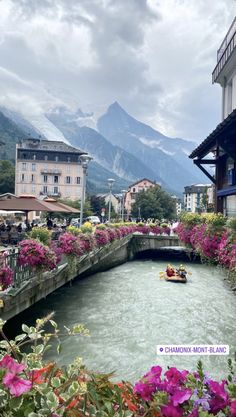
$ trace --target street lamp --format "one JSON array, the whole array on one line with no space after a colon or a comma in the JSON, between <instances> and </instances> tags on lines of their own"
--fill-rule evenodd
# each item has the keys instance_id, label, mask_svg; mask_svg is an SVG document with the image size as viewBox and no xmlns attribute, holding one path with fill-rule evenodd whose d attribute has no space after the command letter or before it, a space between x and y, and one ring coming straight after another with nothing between
<instances>
[{"instance_id":1,"label":"street lamp","mask_svg":"<svg viewBox=\"0 0 236 417\"><path fill-rule=\"evenodd\" d=\"M124 220L124 205L125 195L127 191L128 190L121 190L122 194L122 212L121 217L123 223Z\"/></svg>"},{"instance_id":2,"label":"street lamp","mask_svg":"<svg viewBox=\"0 0 236 417\"><path fill-rule=\"evenodd\" d=\"M88 165L89 163L93 158L87 154L82 154L81 156L80 154L80 159L83 170L82 187L81 201L80 212L80 227L81 227L83 220L83 211L85 198L86 186L86 178Z\"/></svg>"},{"instance_id":3,"label":"street lamp","mask_svg":"<svg viewBox=\"0 0 236 417\"><path fill-rule=\"evenodd\" d=\"M110 178L106 181L108 181L109 191L109 209L108 218L108 222L110 222L111 214L111 202L112 188L115 181L114 179Z\"/></svg>"}]
</instances>

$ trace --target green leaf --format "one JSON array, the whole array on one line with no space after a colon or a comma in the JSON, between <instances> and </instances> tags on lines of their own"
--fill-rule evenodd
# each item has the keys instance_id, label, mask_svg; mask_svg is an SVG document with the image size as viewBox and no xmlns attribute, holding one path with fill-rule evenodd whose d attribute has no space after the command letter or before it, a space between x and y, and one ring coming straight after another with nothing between
<instances>
[{"instance_id":1,"label":"green leaf","mask_svg":"<svg viewBox=\"0 0 236 417\"><path fill-rule=\"evenodd\" d=\"M54 328L57 329L58 325L57 324L54 320L49 320L49 321Z\"/></svg>"},{"instance_id":2,"label":"green leaf","mask_svg":"<svg viewBox=\"0 0 236 417\"><path fill-rule=\"evenodd\" d=\"M46 399L47 406L49 407L50 411L51 409L55 409L58 405L59 402L57 397L53 392L49 392L46 396L47 400Z\"/></svg>"},{"instance_id":3,"label":"green leaf","mask_svg":"<svg viewBox=\"0 0 236 417\"><path fill-rule=\"evenodd\" d=\"M19 334L21 335L17 335L15 338L15 342L18 342L24 340L27 336L24 334Z\"/></svg>"},{"instance_id":4,"label":"green leaf","mask_svg":"<svg viewBox=\"0 0 236 417\"><path fill-rule=\"evenodd\" d=\"M51 383L54 388L58 388L61 384L60 378L56 377L54 377L51 379Z\"/></svg>"},{"instance_id":5,"label":"green leaf","mask_svg":"<svg viewBox=\"0 0 236 417\"><path fill-rule=\"evenodd\" d=\"M79 388L79 385L77 381L73 381L68 390L70 396L74 395L77 391L78 393Z\"/></svg>"},{"instance_id":6,"label":"green leaf","mask_svg":"<svg viewBox=\"0 0 236 417\"><path fill-rule=\"evenodd\" d=\"M30 332L30 328L26 325L24 324L22 325L22 329L25 333L29 334Z\"/></svg>"},{"instance_id":7,"label":"green leaf","mask_svg":"<svg viewBox=\"0 0 236 417\"><path fill-rule=\"evenodd\" d=\"M16 410L19 409L23 402L23 397L13 397L15 398L11 398L11 400L9 402L9 408L12 409Z\"/></svg>"},{"instance_id":8,"label":"green leaf","mask_svg":"<svg viewBox=\"0 0 236 417\"><path fill-rule=\"evenodd\" d=\"M62 345L60 341L59 340L57 347L57 351L58 355L61 353L62 349Z\"/></svg>"}]
</instances>

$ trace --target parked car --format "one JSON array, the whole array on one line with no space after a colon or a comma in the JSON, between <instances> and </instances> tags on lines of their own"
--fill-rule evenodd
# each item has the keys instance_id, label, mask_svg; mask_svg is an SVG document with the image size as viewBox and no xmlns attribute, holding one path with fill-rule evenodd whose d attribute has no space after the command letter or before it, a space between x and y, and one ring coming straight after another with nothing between
<instances>
[{"instance_id":1,"label":"parked car","mask_svg":"<svg viewBox=\"0 0 236 417\"><path fill-rule=\"evenodd\" d=\"M88 221L92 223L93 225L100 224L101 222L98 216L88 216L86 219L86 221Z\"/></svg>"}]
</instances>

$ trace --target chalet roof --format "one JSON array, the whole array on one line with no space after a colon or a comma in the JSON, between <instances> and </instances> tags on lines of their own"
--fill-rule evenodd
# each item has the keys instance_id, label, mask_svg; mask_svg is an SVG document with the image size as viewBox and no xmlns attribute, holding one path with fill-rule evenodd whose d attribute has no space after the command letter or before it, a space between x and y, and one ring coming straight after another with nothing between
<instances>
[{"instance_id":1,"label":"chalet roof","mask_svg":"<svg viewBox=\"0 0 236 417\"><path fill-rule=\"evenodd\" d=\"M142 178L144 179L141 179L130 185L129 184L129 188L130 188L140 183L140 182L147 181L150 183L154 184L155 185L160 185L156 183L156 182L146 178Z\"/></svg>"},{"instance_id":2,"label":"chalet roof","mask_svg":"<svg viewBox=\"0 0 236 417\"><path fill-rule=\"evenodd\" d=\"M30 138L26 138L28 139L23 139L19 145L18 146L19 149L31 149L36 151L39 150L50 151L63 152L77 153L81 154L85 154L88 152L85 152L78 148L73 147L69 145L68 145L62 141L55 141Z\"/></svg>"},{"instance_id":3,"label":"chalet roof","mask_svg":"<svg viewBox=\"0 0 236 417\"><path fill-rule=\"evenodd\" d=\"M192 159L196 157L202 157L208 154L211 150L216 144L216 141L223 138L223 135L233 128L236 128L236 108L230 115L219 124L217 126L207 138L196 148L195 148L189 156Z\"/></svg>"}]
</instances>

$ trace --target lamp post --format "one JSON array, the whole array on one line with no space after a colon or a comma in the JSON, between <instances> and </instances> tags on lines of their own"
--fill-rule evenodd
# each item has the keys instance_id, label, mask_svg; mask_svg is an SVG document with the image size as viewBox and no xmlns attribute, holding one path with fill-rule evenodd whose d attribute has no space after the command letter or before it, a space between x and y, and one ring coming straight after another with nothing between
<instances>
[{"instance_id":1,"label":"lamp post","mask_svg":"<svg viewBox=\"0 0 236 417\"><path fill-rule=\"evenodd\" d=\"M82 187L81 199L80 214L80 227L81 227L83 220L83 211L85 198L86 184L86 179L88 164L93 158L87 154L82 154L81 156L80 154L80 159L83 170Z\"/></svg>"},{"instance_id":2,"label":"lamp post","mask_svg":"<svg viewBox=\"0 0 236 417\"><path fill-rule=\"evenodd\" d=\"M121 190L122 194L122 210L121 217L123 223L124 220L124 198L127 191L128 190Z\"/></svg>"},{"instance_id":3,"label":"lamp post","mask_svg":"<svg viewBox=\"0 0 236 417\"><path fill-rule=\"evenodd\" d=\"M109 207L108 218L108 222L110 222L111 214L111 202L112 188L115 181L114 179L110 178L106 181L108 181L109 191Z\"/></svg>"}]
</instances>

